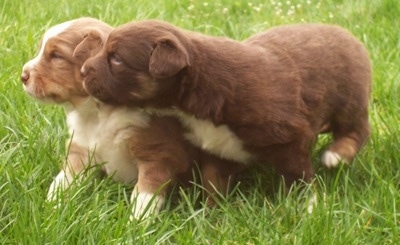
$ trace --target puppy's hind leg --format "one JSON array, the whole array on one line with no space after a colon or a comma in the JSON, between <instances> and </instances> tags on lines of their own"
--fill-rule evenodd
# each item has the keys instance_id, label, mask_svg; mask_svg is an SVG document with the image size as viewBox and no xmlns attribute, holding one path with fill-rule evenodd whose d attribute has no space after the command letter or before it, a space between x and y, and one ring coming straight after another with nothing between
<instances>
[{"instance_id":1,"label":"puppy's hind leg","mask_svg":"<svg viewBox=\"0 0 400 245\"><path fill-rule=\"evenodd\" d=\"M347 124L336 124L333 130L333 137L334 141L323 154L321 160L324 166L328 168L333 168L338 166L341 162L344 163L349 164L358 152L368 137L370 133L368 118L367 112L363 115L365 116L354 118L354 122Z\"/></svg>"}]
</instances>

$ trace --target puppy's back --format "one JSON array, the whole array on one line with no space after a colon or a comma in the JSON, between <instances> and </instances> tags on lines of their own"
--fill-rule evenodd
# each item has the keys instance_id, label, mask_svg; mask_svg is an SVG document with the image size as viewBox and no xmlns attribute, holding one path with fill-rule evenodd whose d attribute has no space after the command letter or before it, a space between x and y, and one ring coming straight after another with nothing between
<instances>
[{"instance_id":1,"label":"puppy's back","mask_svg":"<svg viewBox=\"0 0 400 245\"><path fill-rule=\"evenodd\" d=\"M352 71L348 69L364 73L366 77L369 77L371 72L369 57L368 53L361 42L354 37L350 32L338 26L323 24L298 24L296 25L289 25L272 28L264 32L255 35L246 40L245 43L260 46L266 48L271 48L278 49L282 54L290 57L296 64L299 70L314 70L327 71L327 68L333 72L338 72L338 69L342 69L346 68L347 73ZM365 79L365 83L371 83L370 79Z\"/></svg>"},{"instance_id":2,"label":"puppy's back","mask_svg":"<svg viewBox=\"0 0 400 245\"><path fill-rule=\"evenodd\" d=\"M302 81L302 97L310 108L319 112L323 111L328 114L333 112L329 110L335 110L345 105L350 97L354 98L359 104L352 109L368 107L368 100L370 92L371 76L371 66L368 53L363 44L358 40L348 31L338 26L322 24L299 24L276 27L261 33L253 36L243 43L260 46L267 49L273 49L293 61ZM320 110L323 103L331 103L324 110Z\"/></svg>"}]
</instances>

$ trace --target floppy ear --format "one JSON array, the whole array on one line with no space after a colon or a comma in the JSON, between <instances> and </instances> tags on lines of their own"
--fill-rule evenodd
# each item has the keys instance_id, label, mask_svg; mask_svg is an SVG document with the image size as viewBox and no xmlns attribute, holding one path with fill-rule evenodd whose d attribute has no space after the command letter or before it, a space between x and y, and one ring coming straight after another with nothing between
<instances>
[{"instance_id":1,"label":"floppy ear","mask_svg":"<svg viewBox=\"0 0 400 245\"><path fill-rule=\"evenodd\" d=\"M97 30L93 29L85 35L83 40L76 47L73 53L73 57L74 57L83 62L94 55L99 52L102 47L104 43L103 37L101 33Z\"/></svg>"},{"instance_id":2,"label":"floppy ear","mask_svg":"<svg viewBox=\"0 0 400 245\"><path fill-rule=\"evenodd\" d=\"M150 58L149 67L149 71L152 76L156 78L164 78L173 76L185 67L190 65L188 53L186 49L182 44L175 36L170 35L161 38L156 42L155 47L151 54Z\"/></svg>"}]
</instances>

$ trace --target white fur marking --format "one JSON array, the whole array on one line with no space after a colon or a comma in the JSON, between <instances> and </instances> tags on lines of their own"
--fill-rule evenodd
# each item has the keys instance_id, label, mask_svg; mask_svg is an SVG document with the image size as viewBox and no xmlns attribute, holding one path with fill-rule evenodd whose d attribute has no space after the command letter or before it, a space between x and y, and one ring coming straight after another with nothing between
<instances>
[{"instance_id":1,"label":"white fur marking","mask_svg":"<svg viewBox=\"0 0 400 245\"><path fill-rule=\"evenodd\" d=\"M131 196L131 203L135 202L133 205L132 213L130 217L131 221L135 219L137 220L144 219L148 217L153 214L157 214L161 208L164 203L164 197L160 195L155 195L152 193L140 192L136 192L138 191L134 190Z\"/></svg>"},{"instance_id":2,"label":"white fur marking","mask_svg":"<svg viewBox=\"0 0 400 245\"><path fill-rule=\"evenodd\" d=\"M197 119L192 116L190 117L186 115L182 119L185 123L185 125L191 129L191 132L186 134L186 138L194 144L200 146L204 150L220 156L226 159L234 160L242 163L246 163L251 159L251 155L243 149L243 144L237 136L225 125L215 126L211 121L201 120Z\"/></svg>"},{"instance_id":3,"label":"white fur marking","mask_svg":"<svg viewBox=\"0 0 400 245\"><path fill-rule=\"evenodd\" d=\"M204 150L219 156L225 159L232 160L243 163L247 163L252 160L252 155L244 149L242 141L231 131L227 125L222 125L216 126L209 120L199 119L191 115L189 115L181 111L173 109L171 110L158 110L146 109L149 113L153 113L161 115L168 115L177 117L190 131L184 136L191 142Z\"/></svg>"},{"instance_id":4,"label":"white fur marking","mask_svg":"<svg viewBox=\"0 0 400 245\"><path fill-rule=\"evenodd\" d=\"M64 170L63 170L59 172L59 173L53 181L50 186L48 192L47 197L47 201L55 201L57 198L57 193L60 191L64 190L69 186L71 181L72 181L71 176L67 175Z\"/></svg>"},{"instance_id":5,"label":"white fur marking","mask_svg":"<svg viewBox=\"0 0 400 245\"><path fill-rule=\"evenodd\" d=\"M150 117L149 115L140 110L129 109L124 107L115 108L111 106L103 105L100 109L96 108L96 102L90 98L83 104L71 111L67 113L67 123L69 128L69 132L73 143L85 148L92 154L94 151L95 163L106 163L103 167L107 174L112 175L114 180L130 184L137 179L138 170L133 158L128 149L129 145L127 141L130 137L134 137L136 128L144 128L148 126Z\"/></svg>"},{"instance_id":6,"label":"white fur marking","mask_svg":"<svg viewBox=\"0 0 400 245\"><path fill-rule=\"evenodd\" d=\"M345 161L339 154L328 150L329 151L324 152L324 153L321 159L322 163L328 168L334 168L338 166L340 162L345 162Z\"/></svg>"}]
</instances>

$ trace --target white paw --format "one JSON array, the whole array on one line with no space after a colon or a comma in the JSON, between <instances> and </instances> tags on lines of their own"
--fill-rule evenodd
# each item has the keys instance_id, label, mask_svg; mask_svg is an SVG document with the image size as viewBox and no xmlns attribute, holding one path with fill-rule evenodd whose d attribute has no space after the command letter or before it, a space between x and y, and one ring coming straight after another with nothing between
<instances>
[{"instance_id":1,"label":"white paw","mask_svg":"<svg viewBox=\"0 0 400 245\"><path fill-rule=\"evenodd\" d=\"M50 186L48 191L47 198L46 200L50 202L58 200L57 199L57 194L61 191L65 189L69 186L69 178L65 172L64 171L60 171L59 173L53 181Z\"/></svg>"},{"instance_id":2,"label":"white paw","mask_svg":"<svg viewBox=\"0 0 400 245\"><path fill-rule=\"evenodd\" d=\"M131 197L131 201L133 204L132 212L130 216L130 221L144 219L150 216L158 213L164 203L164 197L160 195L155 195L151 193L147 193L141 192L137 193L135 190Z\"/></svg>"},{"instance_id":3,"label":"white paw","mask_svg":"<svg viewBox=\"0 0 400 245\"><path fill-rule=\"evenodd\" d=\"M324 152L324 153L321 158L322 163L328 168L333 168L337 167L340 163L341 162L346 162L339 154L328 150L329 151Z\"/></svg>"}]
</instances>

